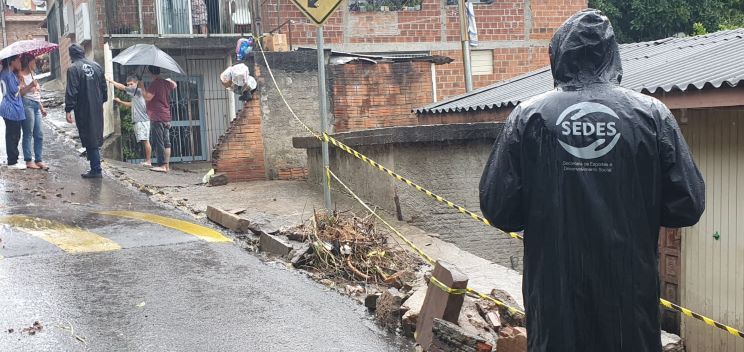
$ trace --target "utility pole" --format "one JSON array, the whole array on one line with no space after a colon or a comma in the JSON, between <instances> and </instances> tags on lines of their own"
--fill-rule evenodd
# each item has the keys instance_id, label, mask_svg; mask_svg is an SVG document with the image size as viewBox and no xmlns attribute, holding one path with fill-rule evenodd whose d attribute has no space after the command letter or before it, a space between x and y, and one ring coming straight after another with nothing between
<instances>
[{"instance_id":1,"label":"utility pole","mask_svg":"<svg viewBox=\"0 0 744 352\"><path fill-rule=\"evenodd\" d=\"M466 90L467 93L473 90L471 66L471 59L469 41L468 20L466 6L466 0L459 0L459 20L460 24L461 38L463 61Z\"/></svg>"},{"instance_id":2,"label":"utility pole","mask_svg":"<svg viewBox=\"0 0 744 352\"><path fill-rule=\"evenodd\" d=\"M5 19L6 1L4 0L0 0L0 4L2 7L2 12L0 15L3 34L3 47L7 47L8 43L7 37L6 18Z\"/></svg>"},{"instance_id":3,"label":"utility pole","mask_svg":"<svg viewBox=\"0 0 744 352\"><path fill-rule=\"evenodd\" d=\"M320 130L322 134L327 133L328 129L328 115L326 84L324 47L323 28L322 24L317 27L317 38L318 76L319 86L321 123ZM329 167L329 145L324 139L321 146L322 150L322 162L323 168L322 172L324 204L326 209L329 213L332 211L332 205L330 191L330 179L327 171Z\"/></svg>"}]
</instances>

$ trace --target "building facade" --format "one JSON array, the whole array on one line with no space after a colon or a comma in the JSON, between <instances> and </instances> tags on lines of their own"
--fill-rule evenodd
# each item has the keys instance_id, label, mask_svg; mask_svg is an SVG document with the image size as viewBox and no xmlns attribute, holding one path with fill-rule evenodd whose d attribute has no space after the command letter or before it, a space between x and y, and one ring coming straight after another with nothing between
<instances>
[{"instance_id":1,"label":"building facade","mask_svg":"<svg viewBox=\"0 0 744 352\"><path fill-rule=\"evenodd\" d=\"M153 44L175 58L186 72L183 76L164 71L163 76L171 78L178 82L178 88L171 97L171 111L173 116L172 143L172 162L209 160L213 149L235 115L237 110L234 96L223 88L218 76L230 63L236 40L243 35L249 35L251 20L248 0L216 1L205 0L206 8L197 15L191 1L131 0L50 0L47 15L47 25L56 36L50 40L60 43L59 66L59 79L64 81L70 62L67 48L75 42L85 48L87 57L103 65L107 74L122 82L130 75L142 76L147 83L149 76L142 68L114 65L110 60L123 50L133 45L142 43ZM142 151L132 136L121 133L119 113L113 104L108 103L105 109L106 115L104 131L109 147L104 149L110 157L126 159L133 162L141 161ZM111 98L116 93L110 88Z\"/></svg>"},{"instance_id":2,"label":"building facade","mask_svg":"<svg viewBox=\"0 0 744 352\"><path fill-rule=\"evenodd\" d=\"M342 3L324 26L324 39L327 47L340 52L369 53L390 55L397 54L439 55L454 58L454 63L437 67L432 74L437 83L434 101L464 93L465 89L460 38L460 28L457 1L449 0L394 0L382 2L367 0L349 0ZM574 13L587 7L587 0L474 0L475 21L477 25L479 45L472 48L473 84L475 88L486 86L547 65L548 43L555 29ZM260 21L262 30L268 32L276 30L287 34L290 46L315 46L316 29L289 0L268 0L261 3Z\"/></svg>"}]
</instances>

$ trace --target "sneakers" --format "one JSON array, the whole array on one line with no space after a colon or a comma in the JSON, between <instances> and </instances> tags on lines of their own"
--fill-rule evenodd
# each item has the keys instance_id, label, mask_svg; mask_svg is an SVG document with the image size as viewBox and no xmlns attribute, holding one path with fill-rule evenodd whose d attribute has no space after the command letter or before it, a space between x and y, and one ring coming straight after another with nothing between
<instances>
[{"instance_id":1,"label":"sneakers","mask_svg":"<svg viewBox=\"0 0 744 352\"><path fill-rule=\"evenodd\" d=\"M84 174L81 174L81 177L85 179L98 179L102 178L102 173L94 173L90 171Z\"/></svg>"},{"instance_id":2,"label":"sneakers","mask_svg":"<svg viewBox=\"0 0 744 352\"><path fill-rule=\"evenodd\" d=\"M20 162L15 163L17 164L10 165L9 164L8 169L15 170L24 170L27 168L26 165Z\"/></svg>"}]
</instances>

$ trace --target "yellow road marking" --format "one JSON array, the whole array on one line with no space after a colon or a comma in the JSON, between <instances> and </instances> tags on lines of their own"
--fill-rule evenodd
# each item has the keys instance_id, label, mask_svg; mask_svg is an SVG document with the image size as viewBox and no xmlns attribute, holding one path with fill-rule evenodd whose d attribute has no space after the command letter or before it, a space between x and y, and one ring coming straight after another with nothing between
<instances>
[{"instance_id":1,"label":"yellow road marking","mask_svg":"<svg viewBox=\"0 0 744 352\"><path fill-rule=\"evenodd\" d=\"M232 242L232 240L219 232L206 227L185 221L157 215L130 211L105 211L98 214L134 219L157 224L177 230L197 237L208 242Z\"/></svg>"},{"instance_id":2,"label":"yellow road marking","mask_svg":"<svg viewBox=\"0 0 744 352\"><path fill-rule=\"evenodd\" d=\"M104 237L77 227L64 224L46 219L21 215L0 216L0 223L4 223L55 245L66 252L71 253L101 252L117 250L121 249L120 245Z\"/></svg>"}]
</instances>

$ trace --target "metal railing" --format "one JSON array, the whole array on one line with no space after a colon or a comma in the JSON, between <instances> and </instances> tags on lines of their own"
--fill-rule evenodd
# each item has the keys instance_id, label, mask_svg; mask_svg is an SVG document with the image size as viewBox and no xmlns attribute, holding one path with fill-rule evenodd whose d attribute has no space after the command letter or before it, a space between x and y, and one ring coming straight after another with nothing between
<instances>
[{"instance_id":1,"label":"metal railing","mask_svg":"<svg viewBox=\"0 0 744 352\"><path fill-rule=\"evenodd\" d=\"M220 35L237 35L250 33L252 21L251 0L107 0L105 4L105 14L107 19L108 35L113 36L147 36Z\"/></svg>"}]
</instances>

